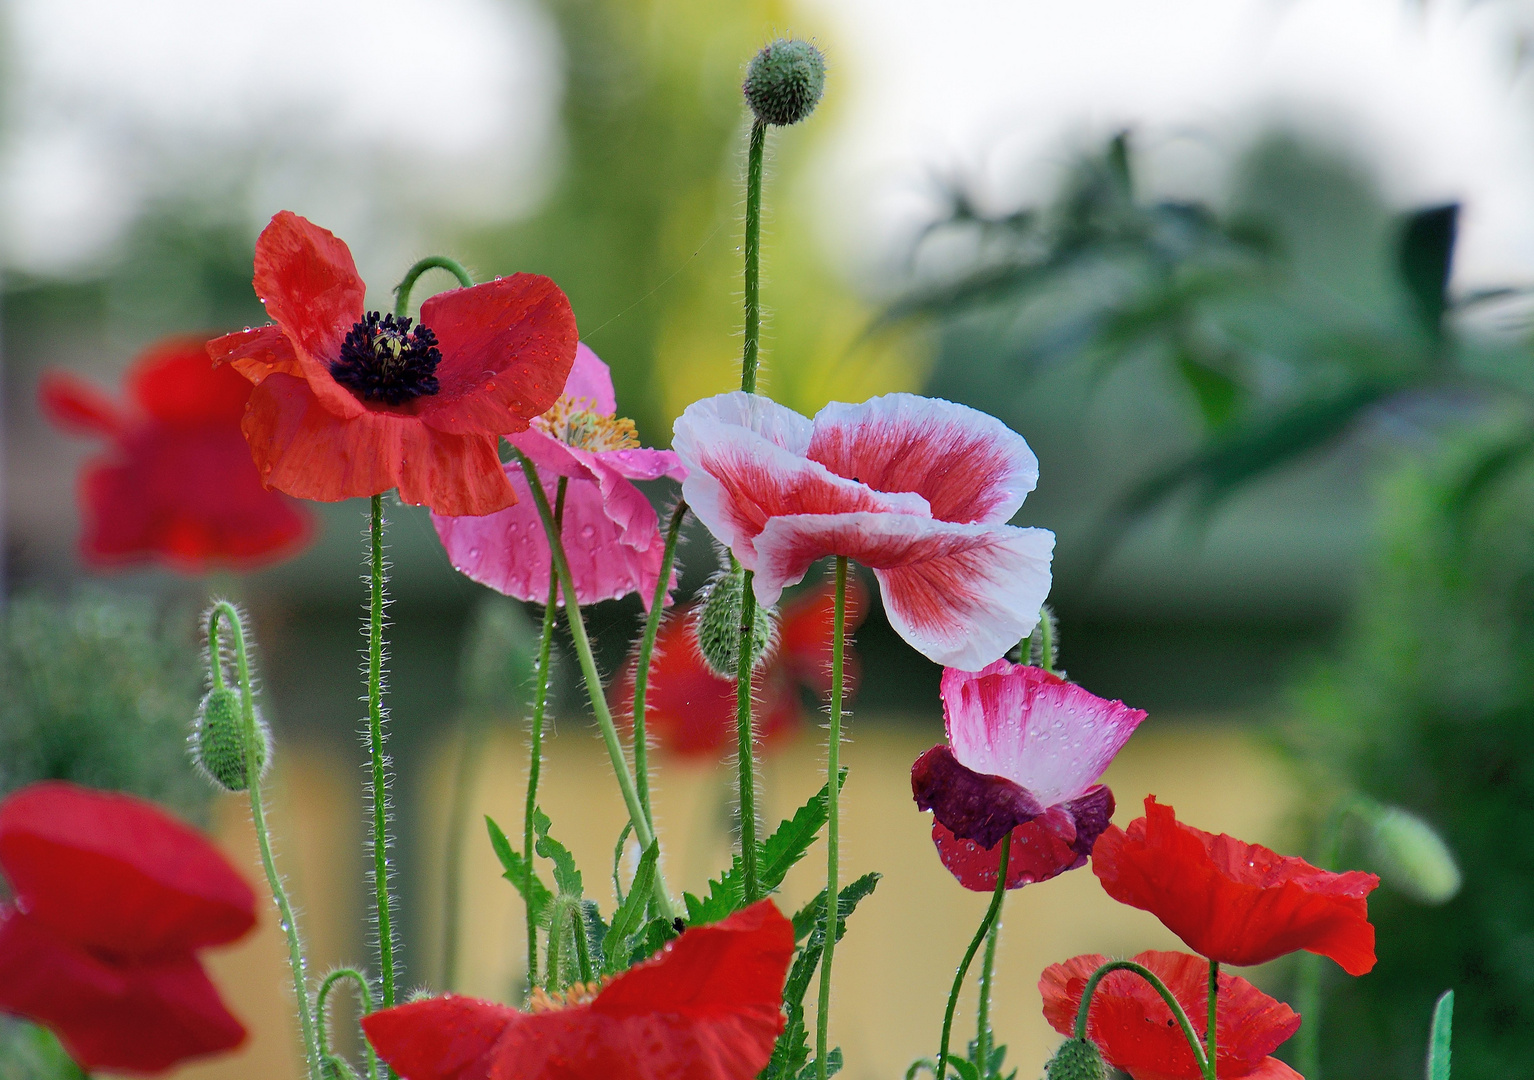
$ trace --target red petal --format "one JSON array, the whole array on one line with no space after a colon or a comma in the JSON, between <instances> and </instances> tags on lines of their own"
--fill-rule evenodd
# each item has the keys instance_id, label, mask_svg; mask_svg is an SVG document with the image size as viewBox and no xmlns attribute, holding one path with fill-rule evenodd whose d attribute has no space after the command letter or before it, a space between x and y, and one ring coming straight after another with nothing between
<instances>
[{"instance_id":1,"label":"red petal","mask_svg":"<svg viewBox=\"0 0 1534 1080\"><path fill-rule=\"evenodd\" d=\"M1364 974L1375 966L1374 929L1367 919L1367 895L1379 884L1376 875L1359 872L1337 874L1317 869L1301 859L1281 856L1264 847L1194 829L1177 821L1171 807L1157 804L1153 795L1146 800L1146 816L1132 822L1127 833L1113 826L1103 834L1093 854L1093 868L1108 893L1116 900L1151 912L1195 951L1213 959L1239 966L1258 964L1300 949L1331 957L1352 975Z\"/></svg>"},{"instance_id":2,"label":"red petal","mask_svg":"<svg viewBox=\"0 0 1534 1080\"><path fill-rule=\"evenodd\" d=\"M1169 1007L1146 981L1132 972L1117 971L1105 977L1092 998L1087 1033L1108 1062L1139 1080L1200 1080L1194 1056ZM1219 978L1217 1076L1223 1080L1252 1077L1276 1080L1289 1075L1269 1054L1297 1031L1301 1018L1286 1005L1271 998L1241 978L1222 972ZM1183 953L1148 950L1132 958L1158 976L1182 1006L1196 1035L1202 1040L1207 1032L1207 960ZM1100 955L1083 955L1045 969L1039 983L1046 1021L1061 1034L1073 1034L1076 1014L1089 977L1109 959Z\"/></svg>"},{"instance_id":3,"label":"red petal","mask_svg":"<svg viewBox=\"0 0 1534 1080\"><path fill-rule=\"evenodd\" d=\"M258 384L269 374L276 372L303 377L304 369L295 352L291 341L279 326L269 325L227 335L208 342L206 348L209 357L215 365L227 363L250 382Z\"/></svg>"},{"instance_id":4,"label":"red petal","mask_svg":"<svg viewBox=\"0 0 1534 1080\"><path fill-rule=\"evenodd\" d=\"M783 607L779 630L779 658L795 677L818 693L828 693L831 688L830 672L833 648L835 584L828 581L788 602ZM859 576L849 573L845 598L844 626L849 642L852 634L866 617L868 609L868 591ZM844 683L847 693L855 693L858 676L856 655L849 647L844 650Z\"/></svg>"},{"instance_id":5,"label":"red petal","mask_svg":"<svg viewBox=\"0 0 1534 1080\"><path fill-rule=\"evenodd\" d=\"M204 837L147 801L124 794L97 791L60 781L45 781L25 787L0 803L0 866L27 914L64 938L112 956L146 959L233 941L248 932L255 923L254 894L242 878Z\"/></svg>"},{"instance_id":6,"label":"red petal","mask_svg":"<svg viewBox=\"0 0 1534 1080\"><path fill-rule=\"evenodd\" d=\"M140 355L127 373L126 384L130 394L148 415L164 423L187 425L222 423L233 428L242 416L250 393L250 385L237 371L215 365L209 357L206 337L177 337L163 340Z\"/></svg>"},{"instance_id":7,"label":"red petal","mask_svg":"<svg viewBox=\"0 0 1534 1080\"><path fill-rule=\"evenodd\" d=\"M0 911L0 1011L39 1022L56 1033L70 1057L84 1069L157 1073L194 1058L233 1049L243 1044L247 1032L225 1006L198 961L188 954L155 961L115 962L94 955L54 934L36 918L13 911Z\"/></svg>"},{"instance_id":8,"label":"red petal","mask_svg":"<svg viewBox=\"0 0 1534 1080\"><path fill-rule=\"evenodd\" d=\"M323 406L304 380L274 372L253 391L243 428L259 471L268 486L300 498L329 501L377 495L396 487L403 502L428 506L438 513L458 517L490 514L514 504L517 500L498 459L496 438L452 435L427 427L419 418L404 414L367 410L352 419L341 419Z\"/></svg>"},{"instance_id":9,"label":"red petal","mask_svg":"<svg viewBox=\"0 0 1534 1080\"><path fill-rule=\"evenodd\" d=\"M364 315L365 287L347 245L332 233L291 212L282 211L275 215L256 241L253 287L268 313L299 348L326 365L338 357L346 334Z\"/></svg>"},{"instance_id":10,"label":"red petal","mask_svg":"<svg viewBox=\"0 0 1534 1080\"><path fill-rule=\"evenodd\" d=\"M443 358L436 371L440 389L437 394L417 399L415 413L440 431L458 434L500 435L526 430L531 419L548 410L560 397L576 355L577 335L575 319L566 295L548 278L531 274L517 274L475 286L434 295L421 306L421 323L436 333Z\"/></svg>"},{"instance_id":11,"label":"red petal","mask_svg":"<svg viewBox=\"0 0 1534 1080\"><path fill-rule=\"evenodd\" d=\"M114 401L94 385L68 372L45 372L39 381L39 400L43 413L51 422L67 431L85 434L116 436L127 426L128 420Z\"/></svg>"},{"instance_id":12,"label":"red petal","mask_svg":"<svg viewBox=\"0 0 1534 1080\"><path fill-rule=\"evenodd\" d=\"M1114 807L1111 791L1100 785L1076 800L1046 809L1044 813L1013 829L1008 868L1007 889L1038 883L1085 865L1094 844L1107 825ZM932 837L942 863L966 889L987 893L994 891L1000 867L1000 845L987 849L972 840L957 838L943 823L934 820Z\"/></svg>"},{"instance_id":13,"label":"red petal","mask_svg":"<svg viewBox=\"0 0 1534 1080\"><path fill-rule=\"evenodd\" d=\"M406 1080L490 1080L493 1061L489 1054L510 1024L525 1021L525 1015L505 1006L452 995L382 1010L362 1019L361 1025L374 1050Z\"/></svg>"}]
</instances>

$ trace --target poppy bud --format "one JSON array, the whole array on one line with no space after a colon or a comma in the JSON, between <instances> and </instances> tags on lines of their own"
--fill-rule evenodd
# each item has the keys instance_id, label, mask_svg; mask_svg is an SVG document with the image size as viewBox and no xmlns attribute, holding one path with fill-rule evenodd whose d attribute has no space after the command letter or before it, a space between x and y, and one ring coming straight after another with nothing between
<instances>
[{"instance_id":1,"label":"poppy bud","mask_svg":"<svg viewBox=\"0 0 1534 1080\"><path fill-rule=\"evenodd\" d=\"M1105 1080L1106 1070L1102 1057L1096 1047L1088 1040L1072 1038L1062 1044L1046 1066L1046 1080Z\"/></svg>"},{"instance_id":2,"label":"poppy bud","mask_svg":"<svg viewBox=\"0 0 1534 1080\"><path fill-rule=\"evenodd\" d=\"M823 92L825 76L824 58L815 46L803 40L779 39L765 46L750 62L743 87L746 100L758 120L767 124L782 126L794 124L806 118L815 108Z\"/></svg>"},{"instance_id":3,"label":"poppy bud","mask_svg":"<svg viewBox=\"0 0 1534 1080\"><path fill-rule=\"evenodd\" d=\"M1369 817L1368 847L1374 863L1382 878L1400 891L1423 903L1434 905L1446 903L1457 895L1462 883L1462 874L1453 853L1440 835L1424 820L1398 807L1384 807Z\"/></svg>"},{"instance_id":4,"label":"poppy bud","mask_svg":"<svg viewBox=\"0 0 1534 1080\"><path fill-rule=\"evenodd\" d=\"M745 571L738 566L718 576L708 587L702 602L695 607L694 627L699 653L717 677L732 681L738 676L743 591L745 580ZM773 609L756 604L754 608L754 631L752 637L752 657L753 669L775 648L776 629Z\"/></svg>"},{"instance_id":5,"label":"poppy bud","mask_svg":"<svg viewBox=\"0 0 1534 1080\"><path fill-rule=\"evenodd\" d=\"M241 694L226 686L219 686L210 691L202 701L195 723L191 743L192 755L197 765L217 785L230 792L245 791L249 785L246 767ZM264 769L267 760L268 736L265 726L258 715L256 719L256 761L258 770Z\"/></svg>"}]
</instances>

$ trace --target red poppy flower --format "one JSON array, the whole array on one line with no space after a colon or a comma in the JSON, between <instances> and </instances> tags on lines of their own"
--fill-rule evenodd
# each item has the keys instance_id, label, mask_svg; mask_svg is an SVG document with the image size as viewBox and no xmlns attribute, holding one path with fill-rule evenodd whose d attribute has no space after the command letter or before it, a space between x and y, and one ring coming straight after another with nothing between
<instances>
[{"instance_id":1,"label":"red poppy flower","mask_svg":"<svg viewBox=\"0 0 1534 1080\"><path fill-rule=\"evenodd\" d=\"M421 308L421 324L364 310L364 287L347 246L333 234L286 210L275 216L256 242L254 286L275 324L210 341L207 349L215 362L228 362L255 385L242 426L265 484L294 496L324 501L375 495L397 487L401 500L451 515L485 515L517 502L498 457L498 437L520 431L557 401L574 359L578 334L568 300L552 280L522 273L430 297Z\"/></svg>"},{"instance_id":2,"label":"red poppy flower","mask_svg":"<svg viewBox=\"0 0 1534 1080\"><path fill-rule=\"evenodd\" d=\"M664 750L679 757L717 761L725 750L736 745L737 684L714 674L700 653L690 604L669 613L658 630L646 700L647 730ZM829 693L835 591L828 583L791 600L783 609L776 651L754 674L757 737L769 748L781 745L806 722L802 689L819 696ZM615 715L632 717L637 645L613 682L609 697ZM848 577L845 623L849 633L860 625L866 613L867 591L857 577ZM844 652L844 684L849 701L856 691L860 664L850 645Z\"/></svg>"},{"instance_id":3,"label":"red poppy flower","mask_svg":"<svg viewBox=\"0 0 1534 1080\"><path fill-rule=\"evenodd\" d=\"M1088 1036L1109 1064L1130 1074L1133 1080L1203 1080L1192 1052L1168 1005L1144 979L1125 970L1107 974L1094 993L1088 1017ZM1216 1070L1219 1080L1302 1080L1298 1073L1269 1054L1299 1029L1301 1016L1237 976L1220 973L1217 1009ZM1206 1042L1208 1006L1208 963L1204 959L1181 952L1147 951L1132 958L1158 976L1182 1006L1200 1040ZM1073 1036L1075 1019L1087 981L1110 958L1099 955L1083 955L1045 969L1039 983L1045 1019L1060 1034Z\"/></svg>"},{"instance_id":4,"label":"red poppy flower","mask_svg":"<svg viewBox=\"0 0 1534 1080\"><path fill-rule=\"evenodd\" d=\"M38 389L44 415L62 429L107 438L110 449L88 462L79 479L79 499L84 520L81 551L86 562L99 567L158 560L193 574L218 566L253 567L281 560L305 546L313 531L308 511L284 496L264 489L239 426L252 388L235 372L211 367L204 337L164 339L139 356L126 376L127 402L118 404L89 383L65 372L45 373Z\"/></svg>"},{"instance_id":5,"label":"red poppy flower","mask_svg":"<svg viewBox=\"0 0 1534 1080\"><path fill-rule=\"evenodd\" d=\"M42 1024L55 1033L70 1056L83 1068L142 1073L162 1072L186 1060L235 1048L245 1041L246 1030L224 1005L197 958L197 950L242 938L255 924L254 895L241 877L206 839L149 802L128 795L96 791L64 782L50 781L29 785L0 803L0 863L14 896L0 908L0 1011Z\"/></svg>"},{"instance_id":6,"label":"red poppy flower","mask_svg":"<svg viewBox=\"0 0 1534 1080\"><path fill-rule=\"evenodd\" d=\"M792 924L766 899L712 925L688 929L661 953L597 988L578 987L558 1002L543 997L531 1012L453 995L393 1007L363 1018L362 1026L375 1051L406 1080L605 1080L752 1080L766 1064L784 1021L779 1003L794 945Z\"/></svg>"},{"instance_id":7,"label":"red poppy flower","mask_svg":"<svg viewBox=\"0 0 1534 1080\"><path fill-rule=\"evenodd\" d=\"M1351 975L1365 974L1375 966L1375 932L1367 917L1367 895L1380 883L1377 875L1356 871L1333 873L1222 834L1210 834L1177 822L1173 809L1148 796L1145 803L1147 817L1135 819L1126 831L1111 825L1098 840L1093 852L1093 870L1110 896L1123 903L1151 912L1195 951L1210 959L1239 966L1259 964L1300 949L1331 957Z\"/></svg>"}]
</instances>

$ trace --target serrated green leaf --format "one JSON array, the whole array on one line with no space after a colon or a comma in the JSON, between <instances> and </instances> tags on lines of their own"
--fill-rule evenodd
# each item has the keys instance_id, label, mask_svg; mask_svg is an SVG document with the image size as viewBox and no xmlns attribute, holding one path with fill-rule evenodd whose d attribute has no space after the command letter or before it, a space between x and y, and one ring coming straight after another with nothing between
<instances>
[{"instance_id":1,"label":"serrated green leaf","mask_svg":"<svg viewBox=\"0 0 1534 1080\"><path fill-rule=\"evenodd\" d=\"M1430 1038L1425 1070L1426 1080L1450 1080L1452 1020L1454 993L1452 989L1444 992L1436 1002L1431 1023Z\"/></svg>"},{"instance_id":2,"label":"serrated green leaf","mask_svg":"<svg viewBox=\"0 0 1534 1080\"><path fill-rule=\"evenodd\" d=\"M625 821L615 846L613 855L612 876L616 903L621 906L625 899L621 884L619 871L625 844L633 829L633 821Z\"/></svg>"},{"instance_id":3,"label":"serrated green leaf","mask_svg":"<svg viewBox=\"0 0 1534 1080\"><path fill-rule=\"evenodd\" d=\"M603 941L603 953L609 965L609 970L619 970L618 965L629 954L629 939L642 928L645 913L652 890L659 852L659 841L654 841L642 855L628 894L615 912Z\"/></svg>"},{"instance_id":4,"label":"serrated green leaf","mask_svg":"<svg viewBox=\"0 0 1534 1080\"><path fill-rule=\"evenodd\" d=\"M535 809L533 819L536 838L535 849L537 854L552 861L554 865L554 875L557 889L560 895L581 898L583 894L582 876L575 863L572 855L564 846L549 835L551 824L549 816L540 809Z\"/></svg>"},{"instance_id":5,"label":"serrated green leaf","mask_svg":"<svg viewBox=\"0 0 1534 1080\"><path fill-rule=\"evenodd\" d=\"M827 801L829 786L828 782L789 818L784 820L762 846L759 861L759 875L764 890L776 889L789 871L805 854L818 836L827 819ZM838 770L838 794L844 786L848 771L845 767Z\"/></svg>"},{"instance_id":6,"label":"serrated green leaf","mask_svg":"<svg viewBox=\"0 0 1534 1080\"><path fill-rule=\"evenodd\" d=\"M827 1067L826 1074L827 1078L835 1075L840 1072L843 1067L843 1054L840 1046L827 1051L826 1063ZM817 1061L808 1061L800 1070L798 1074L798 1080L811 1080L818 1076Z\"/></svg>"},{"instance_id":7,"label":"serrated green leaf","mask_svg":"<svg viewBox=\"0 0 1534 1080\"><path fill-rule=\"evenodd\" d=\"M633 966L655 954L669 941L677 937L678 933L672 920L657 917L647 923L640 934L635 937L629 956L629 965Z\"/></svg>"},{"instance_id":8,"label":"serrated green leaf","mask_svg":"<svg viewBox=\"0 0 1534 1080\"><path fill-rule=\"evenodd\" d=\"M503 830L487 815L485 819L492 847L503 868L503 877L514 885L530 909L533 922L541 921L554 897L534 870L529 880L529 867L522 855L513 848Z\"/></svg>"}]
</instances>

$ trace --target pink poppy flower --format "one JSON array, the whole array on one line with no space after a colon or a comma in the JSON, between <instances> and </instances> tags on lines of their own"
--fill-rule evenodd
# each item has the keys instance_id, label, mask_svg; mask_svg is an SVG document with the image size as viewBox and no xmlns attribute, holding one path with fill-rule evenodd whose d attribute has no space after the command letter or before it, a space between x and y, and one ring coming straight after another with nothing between
<instances>
[{"instance_id":1,"label":"pink poppy flower","mask_svg":"<svg viewBox=\"0 0 1534 1080\"><path fill-rule=\"evenodd\" d=\"M568 478L562 533L579 603L585 605L638 592L649 609L665 549L656 514L647 497L631 482L668 476L680 481L686 473L674 452L640 447L633 422L619 417L609 367L582 342L562 395L552 408L533 420L531 429L506 438L536 465L551 507L555 504L558 477ZM504 594L525 601L546 602L549 587L550 551L544 528L519 463L505 464L505 475L518 494L515 506L481 517L431 516L452 565L471 579Z\"/></svg>"},{"instance_id":2,"label":"pink poppy flower","mask_svg":"<svg viewBox=\"0 0 1534 1080\"><path fill-rule=\"evenodd\" d=\"M1000 660L975 673L946 669L940 684L948 742L924 753L912 766L912 790L919 809L934 811L933 839L943 863L967 889L990 892L996 886L1002 838L1012 835L1007 888L1043 881L1085 864L1099 835L1108 827L1115 806L1111 791L1097 781L1147 713L1096 697L1080 687L1039 669Z\"/></svg>"},{"instance_id":3,"label":"pink poppy flower","mask_svg":"<svg viewBox=\"0 0 1534 1080\"><path fill-rule=\"evenodd\" d=\"M909 644L938 663L975 670L997 659L1032 630L1049 589L1053 533L1006 525L1037 481L1037 461L1024 440L992 416L949 402L906 394L890 394L859 404L831 403L811 420L766 398L736 391L693 403L676 422L673 446L689 472L682 491L694 512L753 575L757 600L774 604L784 587L800 581L812 563L825 555L847 555L874 570L891 624Z\"/></svg>"}]
</instances>

